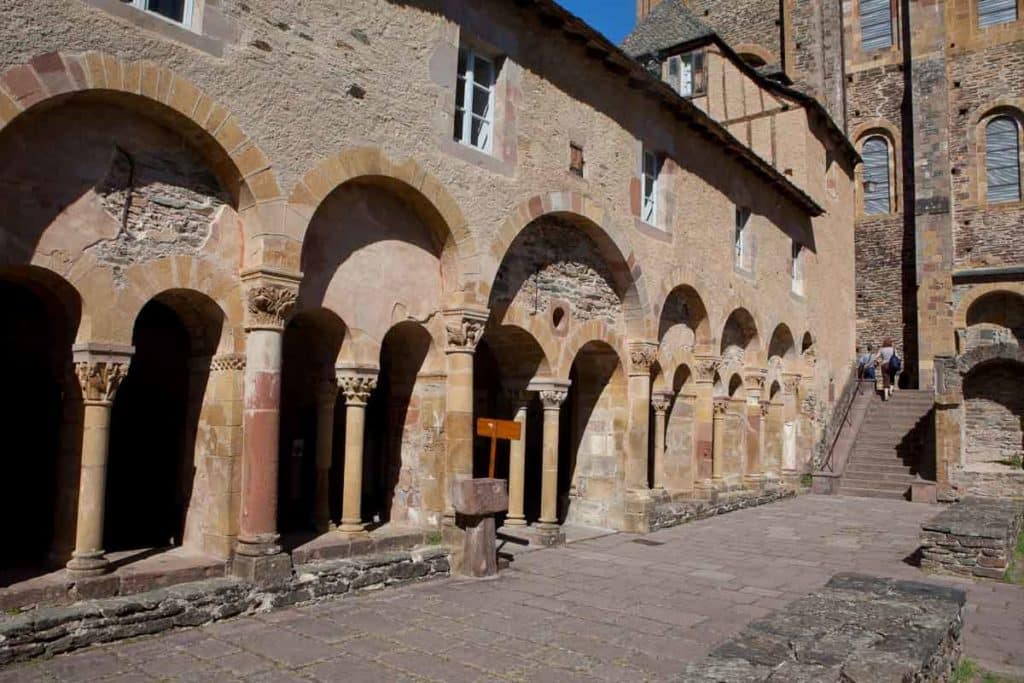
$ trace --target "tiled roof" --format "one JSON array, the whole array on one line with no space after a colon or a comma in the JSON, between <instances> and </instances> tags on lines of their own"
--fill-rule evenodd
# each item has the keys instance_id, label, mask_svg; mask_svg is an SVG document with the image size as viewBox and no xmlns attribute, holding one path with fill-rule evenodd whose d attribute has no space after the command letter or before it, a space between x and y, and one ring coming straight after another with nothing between
<instances>
[{"instance_id":1,"label":"tiled roof","mask_svg":"<svg viewBox=\"0 0 1024 683\"><path fill-rule=\"evenodd\" d=\"M663 0L644 18L624 40L621 46L624 52L633 57L649 54L683 43L697 39L714 35L713 30L684 6L681 0Z\"/></svg>"}]
</instances>

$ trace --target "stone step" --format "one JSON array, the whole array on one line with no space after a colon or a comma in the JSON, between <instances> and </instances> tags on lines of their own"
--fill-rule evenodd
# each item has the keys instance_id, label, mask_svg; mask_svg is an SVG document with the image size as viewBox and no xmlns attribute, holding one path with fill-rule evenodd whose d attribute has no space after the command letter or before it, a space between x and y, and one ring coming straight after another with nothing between
<instances>
[{"instance_id":1,"label":"stone step","mask_svg":"<svg viewBox=\"0 0 1024 683\"><path fill-rule=\"evenodd\" d=\"M882 483L905 483L906 485L915 480L915 476L910 473L910 468L903 468L903 470L898 472L877 472L868 470L862 471L852 471L847 470L842 476L843 482L869 482L867 481Z\"/></svg>"},{"instance_id":2,"label":"stone step","mask_svg":"<svg viewBox=\"0 0 1024 683\"><path fill-rule=\"evenodd\" d=\"M855 449L852 460L857 462L864 461L871 461L880 463L893 462L897 463L903 461L903 456L908 454L900 453L895 448L871 450L863 449Z\"/></svg>"},{"instance_id":3,"label":"stone step","mask_svg":"<svg viewBox=\"0 0 1024 683\"><path fill-rule=\"evenodd\" d=\"M864 478L860 478L848 477L844 475L840 484L841 489L846 487L900 492L907 490L913 478L898 481L880 480L872 477Z\"/></svg>"},{"instance_id":4,"label":"stone step","mask_svg":"<svg viewBox=\"0 0 1024 683\"><path fill-rule=\"evenodd\" d=\"M858 472L866 472L889 473L906 472L910 470L910 466L898 460L884 462L852 461L847 464L844 472L851 474Z\"/></svg>"},{"instance_id":5,"label":"stone step","mask_svg":"<svg viewBox=\"0 0 1024 683\"><path fill-rule=\"evenodd\" d=\"M857 488L844 485L840 485L838 493L844 496L895 499L906 499L906 489L902 492L898 492L886 490L881 490L873 488Z\"/></svg>"}]
</instances>

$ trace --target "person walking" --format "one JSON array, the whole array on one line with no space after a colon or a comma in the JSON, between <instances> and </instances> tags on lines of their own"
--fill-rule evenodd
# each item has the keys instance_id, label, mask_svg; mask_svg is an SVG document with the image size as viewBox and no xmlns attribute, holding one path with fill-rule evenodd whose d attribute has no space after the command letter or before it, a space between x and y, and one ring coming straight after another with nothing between
<instances>
[{"instance_id":1,"label":"person walking","mask_svg":"<svg viewBox=\"0 0 1024 683\"><path fill-rule=\"evenodd\" d=\"M868 344L866 350L862 347L858 349L858 378L865 380L875 380L876 376L873 360L874 356L874 348L872 344Z\"/></svg>"},{"instance_id":2,"label":"person walking","mask_svg":"<svg viewBox=\"0 0 1024 683\"><path fill-rule=\"evenodd\" d=\"M884 339L883 344L878 353L878 360L883 382L883 400L888 400L891 396L893 388L895 384L895 379L901 367L901 362L898 357L892 339L888 337Z\"/></svg>"}]
</instances>

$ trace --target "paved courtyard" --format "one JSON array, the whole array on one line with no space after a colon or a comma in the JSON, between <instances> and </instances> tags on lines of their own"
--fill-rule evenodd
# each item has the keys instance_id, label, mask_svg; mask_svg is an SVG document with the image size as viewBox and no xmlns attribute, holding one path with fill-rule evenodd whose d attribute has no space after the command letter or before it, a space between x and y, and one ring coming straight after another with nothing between
<instances>
[{"instance_id":1,"label":"paved courtyard","mask_svg":"<svg viewBox=\"0 0 1024 683\"><path fill-rule=\"evenodd\" d=\"M797 499L706 520L640 537L620 534L578 542L569 547L518 554L512 568L493 581L444 580L228 621L200 628L86 650L47 661L0 669L0 681L68 680L137 681L168 680L236 681L504 681L605 681L665 680L749 623L820 587L837 571L858 571L884 576L923 579L924 574L904 561L917 547L918 527L937 508L894 501L805 495ZM966 653L986 669L1024 676L1024 589L1005 584L941 579L967 588Z\"/></svg>"}]
</instances>

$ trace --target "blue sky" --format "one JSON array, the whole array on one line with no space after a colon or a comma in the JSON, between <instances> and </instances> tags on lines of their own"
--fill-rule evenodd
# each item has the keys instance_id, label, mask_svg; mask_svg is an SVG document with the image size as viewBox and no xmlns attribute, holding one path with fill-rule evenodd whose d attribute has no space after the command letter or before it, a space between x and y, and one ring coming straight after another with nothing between
<instances>
[{"instance_id":1,"label":"blue sky","mask_svg":"<svg viewBox=\"0 0 1024 683\"><path fill-rule=\"evenodd\" d=\"M600 31L615 44L619 44L626 35L633 27L635 20L636 4L635 0L556 0L566 9L585 20L592 26Z\"/></svg>"}]
</instances>

